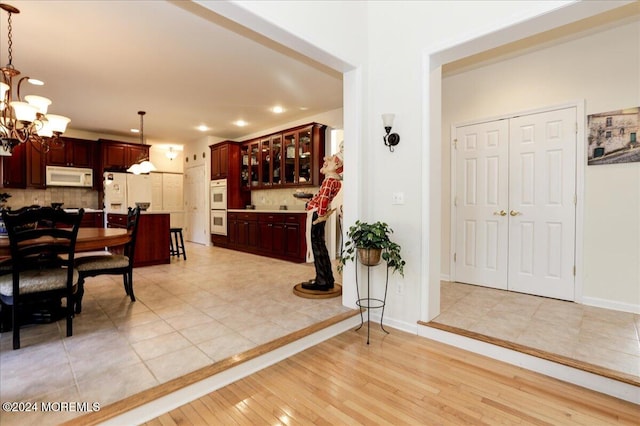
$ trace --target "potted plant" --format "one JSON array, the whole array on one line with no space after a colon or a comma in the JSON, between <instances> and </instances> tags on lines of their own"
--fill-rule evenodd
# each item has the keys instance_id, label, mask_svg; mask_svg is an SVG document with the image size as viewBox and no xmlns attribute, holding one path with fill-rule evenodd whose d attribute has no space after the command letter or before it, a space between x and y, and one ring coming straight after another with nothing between
<instances>
[{"instance_id":1,"label":"potted plant","mask_svg":"<svg viewBox=\"0 0 640 426\"><path fill-rule=\"evenodd\" d=\"M349 228L343 252L338 265L338 270L341 272L347 261L354 260L357 254L361 263L367 265L374 265L380 262L380 257L387 263L387 267L392 269L392 272L399 272L401 276L404 276L404 269L405 262L400 255L401 249L400 245L391 241L389 236L394 231L385 223L379 221L371 224L357 220L354 225Z\"/></svg>"}]
</instances>

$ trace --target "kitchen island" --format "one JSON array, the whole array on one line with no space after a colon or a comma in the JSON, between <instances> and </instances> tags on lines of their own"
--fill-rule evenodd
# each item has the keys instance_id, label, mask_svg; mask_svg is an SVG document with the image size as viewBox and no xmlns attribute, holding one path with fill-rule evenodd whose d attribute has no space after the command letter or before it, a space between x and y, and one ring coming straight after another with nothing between
<instances>
[{"instance_id":1,"label":"kitchen island","mask_svg":"<svg viewBox=\"0 0 640 426\"><path fill-rule=\"evenodd\" d=\"M138 231L134 257L134 267L138 267L170 263L170 214L163 212L142 211L140 217L138 227ZM127 214L107 213L107 227L112 228L126 228Z\"/></svg>"}]
</instances>

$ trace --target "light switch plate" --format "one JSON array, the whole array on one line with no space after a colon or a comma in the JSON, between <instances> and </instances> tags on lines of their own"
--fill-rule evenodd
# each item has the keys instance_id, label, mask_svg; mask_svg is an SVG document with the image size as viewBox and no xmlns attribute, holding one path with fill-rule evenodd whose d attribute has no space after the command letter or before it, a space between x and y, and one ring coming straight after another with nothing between
<instances>
[{"instance_id":1,"label":"light switch plate","mask_svg":"<svg viewBox=\"0 0 640 426\"><path fill-rule=\"evenodd\" d=\"M393 193L392 198L392 204L395 205L400 205L404 204L404 193L402 192L396 192L398 193Z\"/></svg>"}]
</instances>

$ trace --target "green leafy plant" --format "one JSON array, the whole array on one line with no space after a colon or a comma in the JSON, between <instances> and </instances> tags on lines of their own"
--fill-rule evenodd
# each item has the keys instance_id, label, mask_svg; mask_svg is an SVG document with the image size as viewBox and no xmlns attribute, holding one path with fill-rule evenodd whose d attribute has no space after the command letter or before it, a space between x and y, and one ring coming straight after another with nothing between
<instances>
[{"instance_id":1,"label":"green leafy plant","mask_svg":"<svg viewBox=\"0 0 640 426\"><path fill-rule=\"evenodd\" d=\"M338 264L338 271L342 272L343 268L347 261L353 261L357 253L357 249L382 249L381 257L387 263L387 267L392 269L393 272L399 272L401 276L404 276L404 267L406 262L401 258L401 246L391 241L389 236L394 231L385 223L379 221L371 224L357 220L354 225L349 228L343 252Z\"/></svg>"}]
</instances>

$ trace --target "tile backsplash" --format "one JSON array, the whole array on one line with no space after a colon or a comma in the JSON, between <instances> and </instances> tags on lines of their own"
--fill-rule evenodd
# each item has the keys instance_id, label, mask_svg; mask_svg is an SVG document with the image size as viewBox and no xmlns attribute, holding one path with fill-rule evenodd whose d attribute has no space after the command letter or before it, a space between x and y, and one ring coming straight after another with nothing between
<instances>
[{"instance_id":1,"label":"tile backsplash","mask_svg":"<svg viewBox=\"0 0 640 426\"><path fill-rule=\"evenodd\" d=\"M52 202L63 203L65 208L84 208L101 209L102 207L98 205L98 192L94 190L85 188L55 187L44 189L11 189L9 188L1 189L0 192L10 193L11 197L7 201L6 206L15 209L25 206L37 204L43 206L49 206Z\"/></svg>"},{"instance_id":2,"label":"tile backsplash","mask_svg":"<svg viewBox=\"0 0 640 426\"><path fill-rule=\"evenodd\" d=\"M278 209L282 205L286 205L289 210L304 210L305 204L307 200L303 199L296 199L293 195L296 190L295 188L290 188L286 189L278 189L256 190L252 190L251 193L252 204L256 206L256 209ZM319 187L309 187L304 189L305 192L315 194L319 189Z\"/></svg>"},{"instance_id":3,"label":"tile backsplash","mask_svg":"<svg viewBox=\"0 0 640 426\"><path fill-rule=\"evenodd\" d=\"M6 192L12 195L5 205L14 209L35 204L43 206L47 206L54 202L64 203L64 208L74 208L78 207L98 209L103 209L98 204L98 192L94 190L85 188L54 187L45 189L1 189L0 192ZM252 190L252 203L258 209L278 209L282 205L286 205L289 210L304 210L306 200L293 197L294 188L282 189ZM303 191L314 194L318 191L320 187L308 187Z\"/></svg>"}]
</instances>

